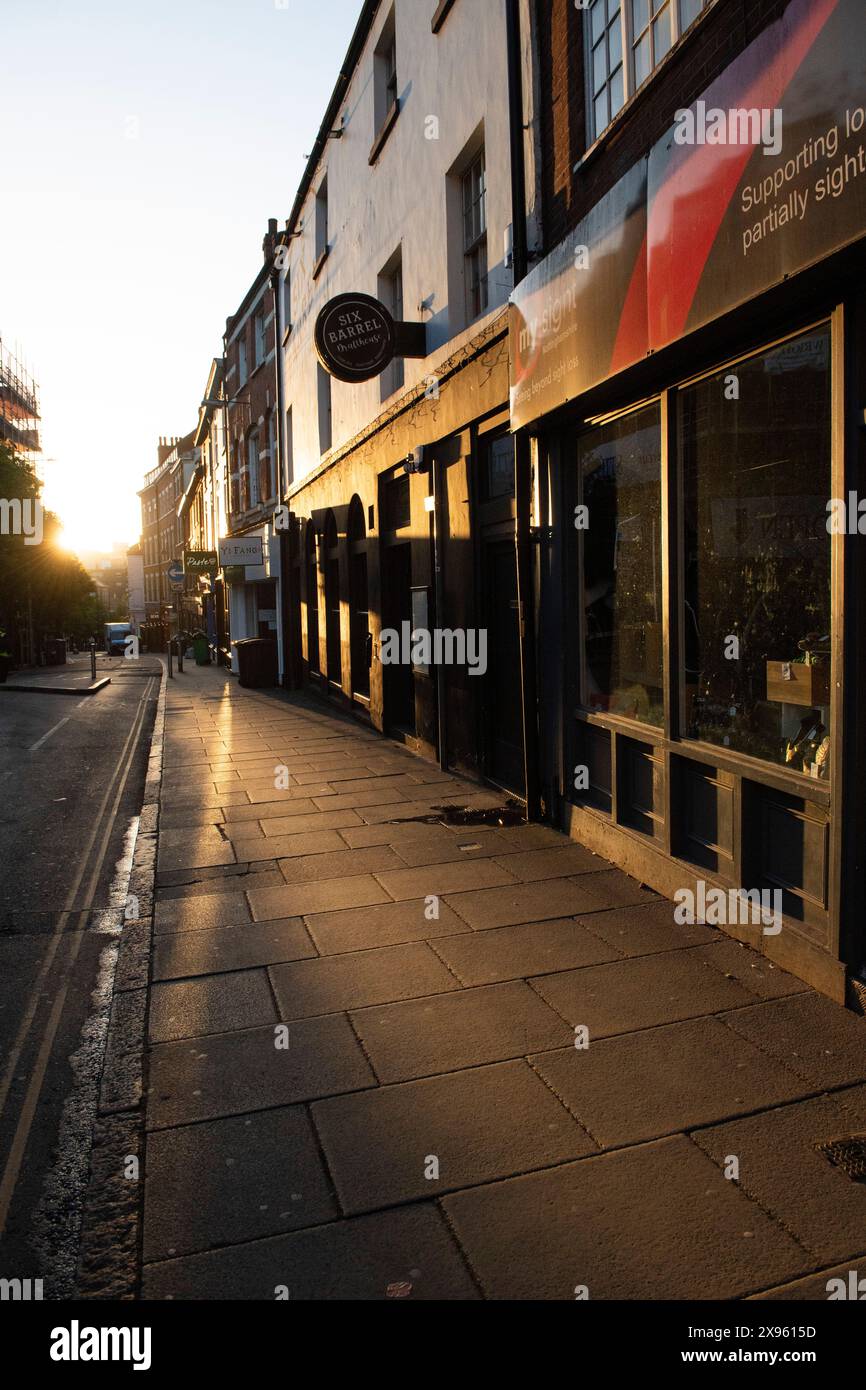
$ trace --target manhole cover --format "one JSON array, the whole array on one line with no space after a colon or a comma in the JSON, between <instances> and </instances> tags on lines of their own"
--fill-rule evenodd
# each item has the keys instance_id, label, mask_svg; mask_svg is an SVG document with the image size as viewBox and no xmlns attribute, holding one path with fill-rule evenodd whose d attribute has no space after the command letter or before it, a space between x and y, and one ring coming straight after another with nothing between
<instances>
[{"instance_id":1,"label":"manhole cover","mask_svg":"<svg viewBox=\"0 0 866 1390\"><path fill-rule=\"evenodd\" d=\"M853 1181L866 1182L866 1135L861 1135L825 1141L816 1145L817 1151L821 1153L833 1164L838 1167Z\"/></svg>"}]
</instances>

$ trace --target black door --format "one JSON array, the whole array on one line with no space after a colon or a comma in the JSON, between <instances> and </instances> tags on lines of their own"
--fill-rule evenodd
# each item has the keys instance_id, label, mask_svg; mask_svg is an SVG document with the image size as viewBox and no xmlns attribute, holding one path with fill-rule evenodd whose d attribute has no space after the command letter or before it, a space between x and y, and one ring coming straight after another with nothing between
<instances>
[{"instance_id":1,"label":"black door","mask_svg":"<svg viewBox=\"0 0 866 1390\"><path fill-rule=\"evenodd\" d=\"M519 616L515 544L512 539L486 542L483 548L485 608L488 639L488 662L484 695L485 774L494 782L522 797L525 793Z\"/></svg>"},{"instance_id":2,"label":"black door","mask_svg":"<svg viewBox=\"0 0 866 1390\"><path fill-rule=\"evenodd\" d=\"M411 623L411 546L407 543L387 546L384 552L383 628L394 629L402 637L402 623ZM411 662L384 665L384 701L386 726L415 734L415 704L414 679Z\"/></svg>"}]
</instances>

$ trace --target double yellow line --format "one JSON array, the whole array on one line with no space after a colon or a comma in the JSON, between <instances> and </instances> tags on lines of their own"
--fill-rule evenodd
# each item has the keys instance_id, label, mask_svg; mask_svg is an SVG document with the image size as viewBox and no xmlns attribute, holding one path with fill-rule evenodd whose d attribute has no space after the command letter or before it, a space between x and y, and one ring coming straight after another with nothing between
<instances>
[{"instance_id":1,"label":"double yellow line","mask_svg":"<svg viewBox=\"0 0 866 1390\"><path fill-rule=\"evenodd\" d=\"M84 902L92 905L110 843L115 819L133 764L146 713L146 704L153 686L153 677L148 680L120 754L99 806L94 823L81 857L79 869L72 883L54 929L38 974L31 988L25 1011L0 1084L0 1116L4 1110L15 1073L34 1023L45 983L71 919L79 918L79 929L69 934L70 945L62 980L52 1006L23 1102L0 1183L0 1236L4 1231L57 1031L64 1007L74 965L79 952L90 907L75 909L74 904L90 864L91 868L86 884Z\"/></svg>"}]
</instances>

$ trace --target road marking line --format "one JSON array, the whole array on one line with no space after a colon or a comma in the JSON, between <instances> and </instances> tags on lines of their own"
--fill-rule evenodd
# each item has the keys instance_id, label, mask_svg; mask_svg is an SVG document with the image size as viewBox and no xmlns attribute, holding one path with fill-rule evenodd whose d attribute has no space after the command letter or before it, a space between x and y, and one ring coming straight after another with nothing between
<instances>
[{"instance_id":1,"label":"road marking line","mask_svg":"<svg viewBox=\"0 0 866 1390\"><path fill-rule=\"evenodd\" d=\"M11 1201L13 1197L55 1036L60 1022L72 968L78 956L84 929L74 934L66 963L64 984L54 1003L18 1120L0 1185L0 1235L4 1231ZM135 716L130 731L100 810L78 880L83 878L89 852L96 838L111 791L120 771L128 747L129 751L90 877L86 897L91 900L97 887L103 863L109 846L115 815L131 770L138 739L144 724L146 700L153 681L149 679ZM19 1038L20 1045L4 1080L0 1108L5 1100L11 1080L13 1067L29 1032L29 1021L26 1030ZM52 959L61 938L59 932L54 933ZM89 909L83 909L77 914L83 925L89 914ZM35 1004L30 1014L30 1022L35 1011ZM63 917L74 915L64 912Z\"/></svg>"},{"instance_id":2,"label":"road marking line","mask_svg":"<svg viewBox=\"0 0 866 1390\"><path fill-rule=\"evenodd\" d=\"M28 751L36 751L42 745L61 727L72 717L67 715L32 745L29 747Z\"/></svg>"}]
</instances>

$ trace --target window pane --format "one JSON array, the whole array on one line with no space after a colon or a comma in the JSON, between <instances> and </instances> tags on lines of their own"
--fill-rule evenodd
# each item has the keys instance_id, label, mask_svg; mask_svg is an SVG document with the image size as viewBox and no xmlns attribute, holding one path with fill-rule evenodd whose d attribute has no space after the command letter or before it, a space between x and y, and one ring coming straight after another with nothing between
<instances>
[{"instance_id":1,"label":"window pane","mask_svg":"<svg viewBox=\"0 0 866 1390\"><path fill-rule=\"evenodd\" d=\"M492 500L501 497L514 495L515 488L514 471L514 438L509 434L494 439L487 448L486 470L483 480L483 495L485 500Z\"/></svg>"},{"instance_id":2,"label":"window pane","mask_svg":"<svg viewBox=\"0 0 866 1390\"><path fill-rule=\"evenodd\" d=\"M595 0L591 10L591 29L592 41L594 44L604 32L606 13L606 9L605 0Z\"/></svg>"},{"instance_id":3,"label":"window pane","mask_svg":"<svg viewBox=\"0 0 866 1390\"><path fill-rule=\"evenodd\" d=\"M616 22L609 28L608 33L609 67L612 72L622 62L622 27L618 17Z\"/></svg>"},{"instance_id":4,"label":"window pane","mask_svg":"<svg viewBox=\"0 0 866 1390\"><path fill-rule=\"evenodd\" d=\"M607 94L604 90L598 97L594 103L595 125L595 133L597 137L605 130L608 124L607 113Z\"/></svg>"},{"instance_id":5,"label":"window pane","mask_svg":"<svg viewBox=\"0 0 866 1390\"><path fill-rule=\"evenodd\" d=\"M596 94L605 83L608 71L607 63L606 48L604 40L593 50L593 90Z\"/></svg>"},{"instance_id":6,"label":"window pane","mask_svg":"<svg viewBox=\"0 0 866 1390\"><path fill-rule=\"evenodd\" d=\"M586 707L619 713L660 727L663 722L662 666L661 529L660 495L661 445L659 408L652 406L582 436L578 449L584 504L588 509L588 525L583 533L583 596L585 620Z\"/></svg>"},{"instance_id":7,"label":"window pane","mask_svg":"<svg viewBox=\"0 0 866 1390\"><path fill-rule=\"evenodd\" d=\"M667 0L653 0L653 14L657 15L667 2Z\"/></svg>"},{"instance_id":8,"label":"window pane","mask_svg":"<svg viewBox=\"0 0 866 1390\"><path fill-rule=\"evenodd\" d=\"M653 36L654 58L655 65L659 64L671 47L671 37L670 8L668 7L653 24Z\"/></svg>"},{"instance_id":9,"label":"window pane","mask_svg":"<svg viewBox=\"0 0 866 1390\"><path fill-rule=\"evenodd\" d=\"M632 32L635 37L639 36L648 25L649 17L649 0L631 0L632 8Z\"/></svg>"},{"instance_id":10,"label":"window pane","mask_svg":"<svg viewBox=\"0 0 866 1390\"><path fill-rule=\"evenodd\" d=\"M683 32L694 20L700 13L703 7L704 0L680 0L680 32Z\"/></svg>"},{"instance_id":11,"label":"window pane","mask_svg":"<svg viewBox=\"0 0 866 1390\"><path fill-rule=\"evenodd\" d=\"M650 37L648 32L634 50L635 82L635 86L639 87L650 74Z\"/></svg>"},{"instance_id":12,"label":"window pane","mask_svg":"<svg viewBox=\"0 0 866 1390\"><path fill-rule=\"evenodd\" d=\"M616 115L623 106L624 99L623 69L621 65L612 78L610 86L611 120Z\"/></svg>"},{"instance_id":13,"label":"window pane","mask_svg":"<svg viewBox=\"0 0 866 1390\"><path fill-rule=\"evenodd\" d=\"M684 613L686 734L813 775L829 776L825 740L829 735L830 538L826 527L831 465L830 329L824 328L751 359L681 392L678 399L684 492L686 609ZM735 381L740 399L730 399Z\"/></svg>"}]
</instances>

